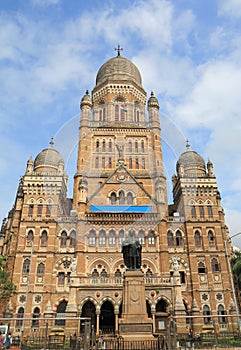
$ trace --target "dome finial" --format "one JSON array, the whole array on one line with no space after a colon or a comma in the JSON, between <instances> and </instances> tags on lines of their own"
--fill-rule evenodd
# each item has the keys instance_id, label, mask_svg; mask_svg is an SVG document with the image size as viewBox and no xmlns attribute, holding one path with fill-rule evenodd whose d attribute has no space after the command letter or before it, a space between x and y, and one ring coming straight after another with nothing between
<instances>
[{"instance_id":1,"label":"dome finial","mask_svg":"<svg viewBox=\"0 0 241 350\"><path fill-rule=\"evenodd\" d=\"M50 148L53 148L54 143L54 139L52 135L50 142Z\"/></svg>"},{"instance_id":2,"label":"dome finial","mask_svg":"<svg viewBox=\"0 0 241 350\"><path fill-rule=\"evenodd\" d=\"M120 51L123 51L123 47L122 49L118 43L118 45L116 49L115 47L115 51L117 51L117 55L119 58L120 54Z\"/></svg>"},{"instance_id":3,"label":"dome finial","mask_svg":"<svg viewBox=\"0 0 241 350\"><path fill-rule=\"evenodd\" d=\"M188 152L190 149L190 144L188 139L186 139L186 148Z\"/></svg>"}]
</instances>

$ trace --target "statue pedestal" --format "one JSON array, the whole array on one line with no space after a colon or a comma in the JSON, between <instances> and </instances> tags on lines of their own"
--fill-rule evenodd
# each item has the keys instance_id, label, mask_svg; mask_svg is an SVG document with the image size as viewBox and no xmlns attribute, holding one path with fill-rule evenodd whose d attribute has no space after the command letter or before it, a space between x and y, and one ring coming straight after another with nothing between
<instances>
[{"instance_id":1,"label":"statue pedestal","mask_svg":"<svg viewBox=\"0 0 241 350\"><path fill-rule=\"evenodd\" d=\"M153 339L152 330L152 319L147 317L146 307L145 288L143 273L139 270L127 270L124 275L123 292L123 296L122 317L119 321L119 334L125 339L136 339L138 340Z\"/></svg>"}]
</instances>

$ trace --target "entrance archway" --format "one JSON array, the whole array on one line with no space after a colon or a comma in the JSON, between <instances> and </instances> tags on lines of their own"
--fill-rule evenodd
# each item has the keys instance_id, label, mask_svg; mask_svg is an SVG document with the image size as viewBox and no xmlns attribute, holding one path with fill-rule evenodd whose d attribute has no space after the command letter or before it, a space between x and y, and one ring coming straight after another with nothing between
<instances>
[{"instance_id":1,"label":"entrance archway","mask_svg":"<svg viewBox=\"0 0 241 350\"><path fill-rule=\"evenodd\" d=\"M55 325L58 326L65 326L65 313L67 305L67 301L63 300L57 307L56 314Z\"/></svg>"},{"instance_id":2,"label":"entrance archway","mask_svg":"<svg viewBox=\"0 0 241 350\"><path fill-rule=\"evenodd\" d=\"M110 301L106 301L102 304L101 308L100 317L100 331L103 333L114 333L115 327L115 322L114 307Z\"/></svg>"},{"instance_id":3,"label":"entrance archway","mask_svg":"<svg viewBox=\"0 0 241 350\"><path fill-rule=\"evenodd\" d=\"M91 326L94 326L94 329L96 329L96 309L94 304L90 300L86 302L85 303L82 308L81 318L82 317L86 317L90 318ZM84 322L80 321L80 332L84 332Z\"/></svg>"}]
</instances>

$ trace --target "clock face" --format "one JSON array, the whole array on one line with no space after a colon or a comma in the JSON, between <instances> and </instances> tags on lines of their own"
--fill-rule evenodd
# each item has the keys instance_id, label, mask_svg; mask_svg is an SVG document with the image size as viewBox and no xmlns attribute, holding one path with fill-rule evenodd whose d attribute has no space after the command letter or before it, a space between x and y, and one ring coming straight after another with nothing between
<instances>
[{"instance_id":1,"label":"clock face","mask_svg":"<svg viewBox=\"0 0 241 350\"><path fill-rule=\"evenodd\" d=\"M127 177L128 179L128 175L124 170L120 170L116 172L116 179L121 182L126 181Z\"/></svg>"}]
</instances>

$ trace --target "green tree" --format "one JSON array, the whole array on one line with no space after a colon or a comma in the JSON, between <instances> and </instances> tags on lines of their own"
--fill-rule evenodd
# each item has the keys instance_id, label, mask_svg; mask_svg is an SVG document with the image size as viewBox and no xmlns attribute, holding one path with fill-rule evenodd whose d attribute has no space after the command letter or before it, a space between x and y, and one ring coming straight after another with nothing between
<instances>
[{"instance_id":1,"label":"green tree","mask_svg":"<svg viewBox=\"0 0 241 350\"><path fill-rule=\"evenodd\" d=\"M9 279L9 274L7 270L7 260L5 256L0 255L0 301L16 293L16 287Z\"/></svg>"},{"instance_id":2,"label":"green tree","mask_svg":"<svg viewBox=\"0 0 241 350\"><path fill-rule=\"evenodd\" d=\"M236 251L234 252L234 256L231 260L231 265L233 273L235 283L237 284L239 291L241 291L241 253L240 251Z\"/></svg>"}]
</instances>

